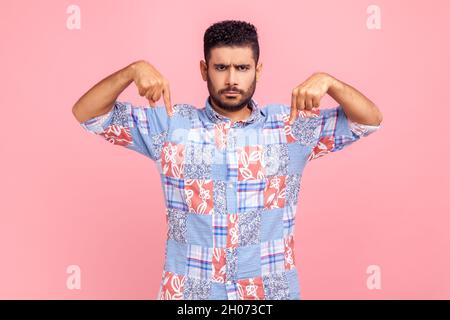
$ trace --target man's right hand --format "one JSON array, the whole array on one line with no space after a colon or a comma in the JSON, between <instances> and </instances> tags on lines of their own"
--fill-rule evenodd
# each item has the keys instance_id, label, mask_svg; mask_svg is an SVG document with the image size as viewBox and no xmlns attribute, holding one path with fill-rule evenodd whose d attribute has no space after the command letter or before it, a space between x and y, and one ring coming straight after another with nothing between
<instances>
[{"instance_id":1,"label":"man's right hand","mask_svg":"<svg viewBox=\"0 0 450 320\"><path fill-rule=\"evenodd\" d=\"M144 60L139 60L131 65L132 72L133 76L133 80L137 87L140 95L147 98L150 104L150 106L155 107L158 100L163 96L164 102L168 115L172 117L173 111L170 96L170 92L169 83L153 65Z\"/></svg>"}]
</instances>

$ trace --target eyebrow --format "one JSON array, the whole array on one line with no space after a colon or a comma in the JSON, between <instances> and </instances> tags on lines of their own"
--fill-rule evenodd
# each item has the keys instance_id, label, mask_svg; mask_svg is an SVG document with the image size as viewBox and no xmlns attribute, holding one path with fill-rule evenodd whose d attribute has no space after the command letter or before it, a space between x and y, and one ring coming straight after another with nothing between
<instances>
[{"instance_id":1,"label":"eyebrow","mask_svg":"<svg viewBox=\"0 0 450 320\"><path fill-rule=\"evenodd\" d=\"M247 67L251 67L251 65L249 64L232 64L236 67L243 66ZM227 64L217 63L219 64L214 64L214 67L220 66L224 66L229 67L230 65L231 64Z\"/></svg>"}]
</instances>

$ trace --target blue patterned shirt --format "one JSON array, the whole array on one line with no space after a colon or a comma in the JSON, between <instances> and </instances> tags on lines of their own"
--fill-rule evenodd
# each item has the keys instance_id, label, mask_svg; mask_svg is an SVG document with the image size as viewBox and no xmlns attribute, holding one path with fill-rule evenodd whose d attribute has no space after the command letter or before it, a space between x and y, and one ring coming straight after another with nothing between
<instances>
[{"instance_id":1,"label":"blue patterned shirt","mask_svg":"<svg viewBox=\"0 0 450 320\"><path fill-rule=\"evenodd\" d=\"M296 209L302 173L307 162L340 149L377 130L380 126L368 126L349 121L341 107L301 112L293 124L289 125L290 105L270 104L260 108L253 98L250 103L251 115L244 121L233 121L217 113L206 98L205 107L200 109L188 104L175 104L173 117L168 117L164 105L153 107L136 106L128 102L115 101L114 106L108 113L92 118L81 124L83 128L102 137L112 143L138 152L155 161L160 175L166 205L167 237L163 270L158 299L272 299L300 299L299 276L294 253L294 233Z\"/></svg>"}]
</instances>

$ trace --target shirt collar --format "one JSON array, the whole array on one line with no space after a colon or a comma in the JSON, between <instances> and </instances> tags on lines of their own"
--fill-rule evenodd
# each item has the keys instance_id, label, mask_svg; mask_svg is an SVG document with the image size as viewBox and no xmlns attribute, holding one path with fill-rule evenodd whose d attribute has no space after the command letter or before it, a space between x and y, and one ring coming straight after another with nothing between
<instances>
[{"instance_id":1,"label":"shirt collar","mask_svg":"<svg viewBox=\"0 0 450 320\"><path fill-rule=\"evenodd\" d=\"M263 118L265 114L259 107L257 101L252 98L249 103L249 105L252 111L250 115L247 119L243 120L236 121L235 123L239 125L244 125L252 123ZM208 118L214 123L231 121L229 118L220 114L214 110L209 101L209 96L208 96L205 103L205 112Z\"/></svg>"}]
</instances>

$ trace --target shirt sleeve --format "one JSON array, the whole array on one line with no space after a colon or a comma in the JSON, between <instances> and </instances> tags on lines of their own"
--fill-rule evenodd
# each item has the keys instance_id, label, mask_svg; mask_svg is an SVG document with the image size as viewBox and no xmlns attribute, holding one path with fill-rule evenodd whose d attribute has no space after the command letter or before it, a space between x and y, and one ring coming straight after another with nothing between
<instances>
[{"instance_id":1,"label":"shirt sleeve","mask_svg":"<svg viewBox=\"0 0 450 320\"><path fill-rule=\"evenodd\" d=\"M381 128L381 124L376 126L361 124L348 119L341 105L337 106L337 107L320 110L320 127L318 139L312 150L308 160L312 160L320 157L326 154L340 150L356 141L373 133Z\"/></svg>"},{"instance_id":2,"label":"shirt sleeve","mask_svg":"<svg viewBox=\"0 0 450 320\"><path fill-rule=\"evenodd\" d=\"M136 106L128 102L124 102L116 100L112 109L106 114L94 117L79 124L89 132L100 136L110 143L124 147L135 151L155 161L160 159L162 147L167 137L167 133L169 125L169 118L164 105L153 107Z\"/></svg>"}]
</instances>

